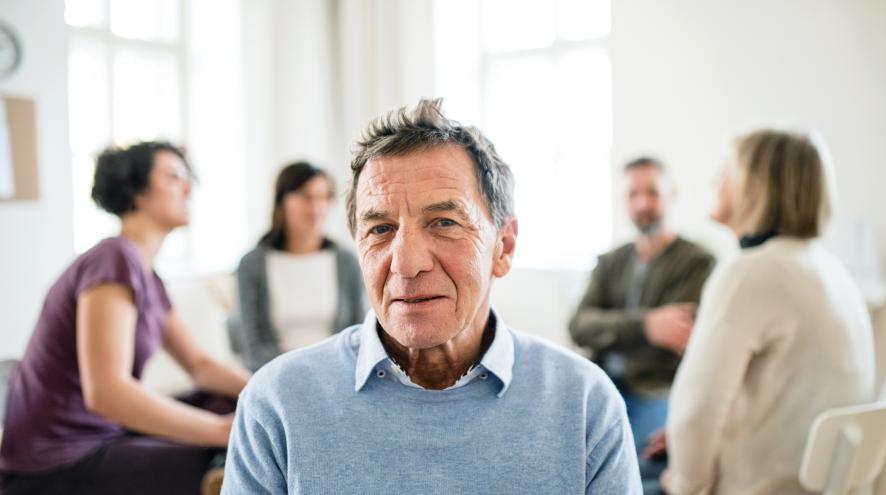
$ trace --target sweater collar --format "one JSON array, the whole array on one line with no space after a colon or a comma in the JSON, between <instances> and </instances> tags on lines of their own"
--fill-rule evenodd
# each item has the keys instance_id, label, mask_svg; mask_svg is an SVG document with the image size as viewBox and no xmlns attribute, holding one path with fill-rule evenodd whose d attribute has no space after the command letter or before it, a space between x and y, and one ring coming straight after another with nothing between
<instances>
[{"instance_id":1,"label":"sweater collar","mask_svg":"<svg viewBox=\"0 0 886 495\"><path fill-rule=\"evenodd\" d=\"M377 319L373 312L369 311L358 332L359 346L357 353L355 372L355 391L359 392L364 387L371 376L376 372L379 365L383 366L393 362L385 350L377 331ZM497 395L501 398L509 387L512 377L514 362L514 344L512 334L491 309L489 318L494 318L494 335L492 343L477 365L484 368L494 375L501 381L502 385Z\"/></svg>"},{"instance_id":2,"label":"sweater collar","mask_svg":"<svg viewBox=\"0 0 886 495\"><path fill-rule=\"evenodd\" d=\"M776 231L769 231L764 233L751 235L745 235L739 238L739 244L741 249L747 249L759 246L765 243L769 240L778 235Z\"/></svg>"}]
</instances>

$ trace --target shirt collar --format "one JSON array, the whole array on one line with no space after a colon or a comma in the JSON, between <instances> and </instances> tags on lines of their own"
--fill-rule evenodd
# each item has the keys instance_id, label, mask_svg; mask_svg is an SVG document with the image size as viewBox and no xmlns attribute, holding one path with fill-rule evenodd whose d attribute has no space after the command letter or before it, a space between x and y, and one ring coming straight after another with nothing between
<instances>
[{"instance_id":1,"label":"shirt collar","mask_svg":"<svg viewBox=\"0 0 886 495\"><path fill-rule=\"evenodd\" d=\"M360 391L374 373L380 362L391 361L377 333L377 319L373 312L369 311L357 333L359 342L358 346L355 370L355 391ZM501 398L510 386L514 362L514 347L513 336L505 324L490 310L490 317L495 318L495 333L491 344L478 364L493 374L502 382L502 386L497 395Z\"/></svg>"}]
</instances>

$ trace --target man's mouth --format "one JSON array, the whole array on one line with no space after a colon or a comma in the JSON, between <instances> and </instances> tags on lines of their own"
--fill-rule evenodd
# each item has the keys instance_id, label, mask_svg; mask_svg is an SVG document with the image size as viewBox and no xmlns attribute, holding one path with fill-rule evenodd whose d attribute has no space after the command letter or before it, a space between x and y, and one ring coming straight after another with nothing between
<instances>
[{"instance_id":1,"label":"man's mouth","mask_svg":"<svg viewBox=\"0 0 886 495\"><path fill-rule=\"evenodd\" d=\"M433 301L438 299L442 299L442 296L424 295L416 296L401 298L397 298L392 301L394 302L398 302L410 304L415 304Z\"/></svg>"}]
</instances>

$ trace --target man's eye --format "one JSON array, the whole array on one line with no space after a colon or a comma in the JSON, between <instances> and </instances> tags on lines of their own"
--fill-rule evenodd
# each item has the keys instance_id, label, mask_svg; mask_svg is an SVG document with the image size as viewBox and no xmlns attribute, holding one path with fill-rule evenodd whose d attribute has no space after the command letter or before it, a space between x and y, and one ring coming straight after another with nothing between
<instances>
[{"instance_id":1,"label":"man's eye","mask_svg":"<svg viewBox=\"0 0 886 495\"><path fill-rule=\"evenodd\" d=\"M441 218L436 221L436 225L440 227L452 227L457 225L458 224L454 221L450 219L446 218Z\"/></svg>"},{"instance_id":2,"label":"man's eye","mask_svg":"<svg viewBox=\"0 0 886 495\"><path fill-rule=\"evenodd\" d=\"M370 228L369 233L372 235L383 235L391 232L392 228L388 225L377 225Z\"/></svg>"}]
</instances>

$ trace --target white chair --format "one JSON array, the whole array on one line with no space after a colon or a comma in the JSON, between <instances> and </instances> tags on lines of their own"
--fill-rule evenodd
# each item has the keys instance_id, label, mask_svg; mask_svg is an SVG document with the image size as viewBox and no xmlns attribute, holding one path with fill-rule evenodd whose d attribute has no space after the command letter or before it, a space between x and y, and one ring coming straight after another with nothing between
<instances>
[{"instance_id":1,"label":"white chair","mask_svg":"<svg viewBox=\"0 0 886 495\"><path fill-rule=\"evenodd\" d=\"M886 465L886 399L869 404L831 409L819 415L813 423L807 442L800 471L800 483L808 490L831 495L853 494L861 488L870 486Z\"/></svg>"}]
</instances>

